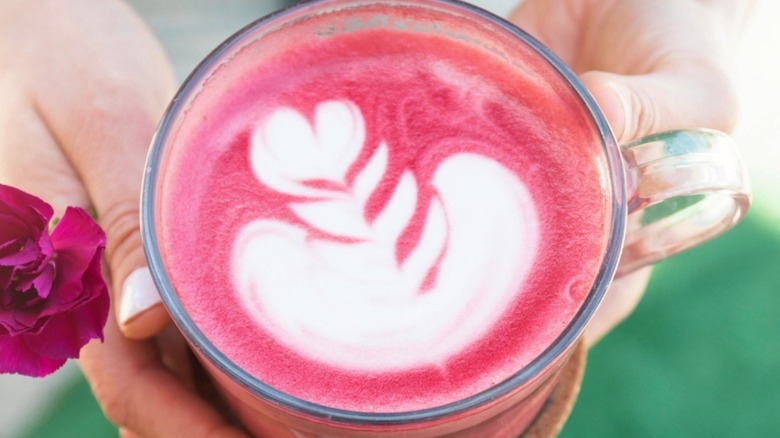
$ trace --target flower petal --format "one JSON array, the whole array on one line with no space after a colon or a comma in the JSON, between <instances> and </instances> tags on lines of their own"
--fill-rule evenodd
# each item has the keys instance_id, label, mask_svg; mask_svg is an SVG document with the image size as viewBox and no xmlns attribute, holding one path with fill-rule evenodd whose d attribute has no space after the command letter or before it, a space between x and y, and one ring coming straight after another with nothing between
<instances>
[{"instance_id":1,"label":"flower petal","mask_svg":"<svg viewBox=\"0 0 780 438\"><path fill-rule=\"evenodd\" d=\"M2 227L0 227L0 242L4 243L16 240L19 236L26 236L29 226L19 214L17 211L12 211L10 207L4 204L0 200L0 223L2 223Z\"/></svg>"},{"instance_id":2,"label":"flower petal","mask_svg":"<svg viewBox=\"0 0 780 438\"><path fill-rule=\"evenodd\" d=\"M8 242L4 245L0 254L0 265L5 266L17 266L31 263L37 260L41 257L41 251L36 241L32 239L29 238L25 239L18 239Z\"/></svg>"},{"instance_id":3,"label":"flower petal","mask_svg":"<svg viewBox=\"0 0 780 438\"><path fill-rule=\"evenodd\" d=\"M39 198L13 187L0 184L0 218L2 218L2 223L8 225L13 225L12 230L5 226L1 235L4 242L7 238L6 232L20 233L26 228L25 237L32 237L36 240L43 234L47 234L48 229L48 225L53 215L53 208L48 204Z\"/></svg>"},{"instance_id":4,"label":"flower petal","mask_svg":"<svg viewBox=\"0 0 780 438\"><path fill-rule=\"evenodd\" d=\"M66 360L61 358L53 358L42 356L31 350L25 341L25 337L23 336L0 336L0 374L5 373L14 373L37 377L42 377L52 373L58 369L64 364Z\"/></svg>"},{"instance_id":5,"label":"flower petal","mask_svg":"<svg viewBox=\"0 0 780 438\"><path fill-rule=\"evenodd\" d=\"M37 292L39 298L44 299L48 297L51 291L53 282L55 277L55 267L50 263L45 265L39 274L32 282L32 285Z\"/></svg>"},{"instance_id":6,"label":"flower petal","mask_svg":"<svg viewBox=\"0 0 780 438\"><path fill-rule=\"evenodd\" d=\"M38 198L11 187L0 185L0 278L3 288L0 293L0 373L19 373L34 376L44 376L59 368L67 358L78 357L81 347L92 339L103 337L102 331L108 317L110 303L107 286L102 276L101 263L106 239L105 234L84 209L69 207L50 237L48 227L53 212L50 206Z\"/></svg>"},{"instance_id":7,"label":"flower petal","mask_svg":"<svg viewBox=\"0 0 780 438\"><path fill-rule=\"evenodd\" d=\"M41 199L35 196L14 187L0 184L0 211L5 211L6 206L12 211L26 211L30 209L38 212L48 223L53 215L53 208L47 203Z\"/></svg>"},{"instance_id":8,"label":"flower petal","mask_svg":"<svg viewBox=\"0 0 780 438\"><path fill-rule=\"evenodd\" d=\"M56 251L60 251L66 247L92 247L105 246L106 237L104 232L86 211L81 208L75 207L68 207L62 218L56 226L51 234L52 241Z\"/></svg>"},{"instance_id":9,"label":"flower petal","mask_svg":"<svg viewBox=\"0 0 780 438\"><path fill-rule=\"evenodd\" d=\"M8 333L12 335L19 335L25 333L35 333L46 323L46 317L41 317L39 307L35 308L20 308L0 309L0 327L3 333Z\"/></svg>"},{"instance_id":10,"label":"flower petal","mask_svg":"<svg viewBox=\"0 0 780 438\"><path fill-rule=\"evenodd\" d=\"M100 263L105 243L105 233L83 209L73 207L69 207L52 233L51 237L57 256L56 263L57 275L55 279L54 287L48 304L55 306L65 306L72 305L89 300L107 291L100 267Z\"/></svg>"},{"instance_id":11,"label":"flower petal","mask_svg":"<svg viewBox=\"0 0 780 438\"><path fill-rule=\"evenodd\" d=\"M13 281L15 273L15 267L10 267L0 266L0 290L5 291L9 289ZM0 294L0 305L4 305L3 301L5 296L6 296L4 292Z\"/></svg>"},{"instance_id":12,"label":"flower petal","mask_svg":"<svg viewBox=\"0 0 780 438\"><path fill-rule=\"evenodd\" d=\"M103 328L106 322L109 306L108 294L106 293L77 308L52 316L38 334L24 334L28 346L31 351L43 356L60 359L78 358L80 349L93 338L103 340Z\"/></svg>"}]
</instances>

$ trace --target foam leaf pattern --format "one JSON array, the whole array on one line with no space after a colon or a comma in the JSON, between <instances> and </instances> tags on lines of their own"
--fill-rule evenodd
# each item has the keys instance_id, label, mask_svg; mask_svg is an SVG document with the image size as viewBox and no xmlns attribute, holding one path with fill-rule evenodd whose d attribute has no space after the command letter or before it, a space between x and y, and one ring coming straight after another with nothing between
<instances>
[{"instance_id":1,"label":"foam leaf pattern","mask_svg":"<svg viewBox=\"0 0 780 438\"><path fill-rule=\"evenodd\" d=\"M260 326L300 354L333 366L372 371L440 364L486 334L501 316L508 303L515 297L536 256L539 223L530 195L516 175L492 159L477 154L459 152L443 158L428 184L434 191L427 204L420 206L419 182L412 169L393 169L399 175L386 202L374 219L368 221L365 207L387 177L389 167L404 165L393 162L387 142L380 142L365 163L356 162L364 147L365 125L360 109L349 101L326 101L317 106L312 125L296 109L279 108L260 123L252 138L250 161L258 180L272 189L299 198L286 205L306 226L291 224L282 219L258 219L245 225L234 242L232 260L233 280L246 308ZM415 241L402 243L409 247L403 260L396 259L399 239L412 224L421 230ZM345 180L348 172L355 165L361 165L351 183ZM422 208L426 215L414 214Z\"/></svg>"}]
</instances>

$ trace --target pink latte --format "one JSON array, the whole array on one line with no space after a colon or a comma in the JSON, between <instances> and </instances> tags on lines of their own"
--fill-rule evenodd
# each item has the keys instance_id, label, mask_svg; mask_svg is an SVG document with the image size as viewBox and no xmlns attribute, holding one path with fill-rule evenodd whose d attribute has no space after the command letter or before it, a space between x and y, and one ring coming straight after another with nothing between
<instances>
[{"instance_id":1,"label":"pink latte","mask_svg":"<svg viewBox=\"0 0 780 438\"><path fill-rule=\"evenodd\" d=\"M399 30L418 25L397 15L376 19L367 14L359 33L323 25L313 17L307 25L320 36L313 44L294 44L294 38L277 38L246 47L213 72L174 133L168 159L173 165L161 182L160 217L163 260L182 304L203 333L232 361L272 387L296 397L325 406L365 412L399 412L429 408L463 399L508 378L537 357L563 332L584 301L602 258L607 210L597 134L586 110L558 76L536 58L521 68L506 59L530 56L521 46L507 56L493 46L458 37L457 29L414 33Z\"/></svg>"}]
</instances>

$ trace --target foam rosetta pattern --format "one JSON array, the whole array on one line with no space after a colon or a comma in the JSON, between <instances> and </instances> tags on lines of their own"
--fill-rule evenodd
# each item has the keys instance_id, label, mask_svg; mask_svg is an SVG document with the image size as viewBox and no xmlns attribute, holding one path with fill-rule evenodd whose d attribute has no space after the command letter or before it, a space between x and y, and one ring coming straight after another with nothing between
<instances>
[{"instance_id":1,"label":"foam rosetta pattern","mask_svg":"<svg viewBox=\"0 0 780 438\"><path fill-rule=\"evenodd\" d=\"M236 294L256 323L281 343L305 357L336 367L364 371L400 370L442 364L486 335L521 291L535 259L539 244L540 226L533 200L525 184L511 171L492 158L451 147L428 177L420 174L393 155L392 139L381 139L369 145L366 123L359 107L349 100L329 100L318 103L311 117L292 107L279 107L264 116L251 133L248 162L259 183L290 200L281 207L290 214L259 218L242 226L233 243L230 264ZM381 191L384 200L373 214L369 206ZM387 185L388 172L397 176Z\"/></svg>"}]
</instances>

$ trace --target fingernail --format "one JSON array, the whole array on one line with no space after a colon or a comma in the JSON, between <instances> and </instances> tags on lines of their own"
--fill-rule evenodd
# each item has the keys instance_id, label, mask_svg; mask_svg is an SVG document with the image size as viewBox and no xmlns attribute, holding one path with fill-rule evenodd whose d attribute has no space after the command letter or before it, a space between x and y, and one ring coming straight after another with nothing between
<instances>
[{"instance_id":1,"label":"fingernail","mask_svg":"<svg viewBox=\"0 0 780 438\"><path fill-rule=\"evenodd\" d=\"M119 305L119 321L120 325L125 325L140 314L161 303L161 299L158 291L153 281L148 267L143 267L137 269L130 274L125 281L122 288L122 294Z\"/></svg>"}]
</instances>

